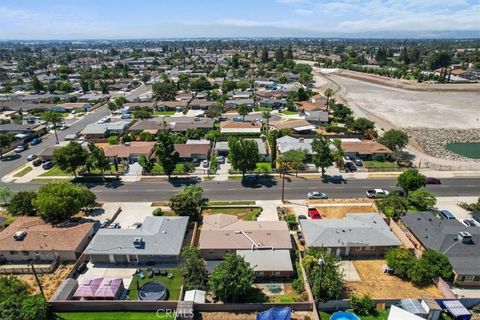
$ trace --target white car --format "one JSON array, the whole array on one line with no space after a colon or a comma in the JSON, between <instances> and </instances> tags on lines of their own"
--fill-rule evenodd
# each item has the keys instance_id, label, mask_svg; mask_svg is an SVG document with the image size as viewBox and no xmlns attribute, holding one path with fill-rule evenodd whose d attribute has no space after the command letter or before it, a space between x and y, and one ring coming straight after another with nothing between
<instances>
[{"instance_id":1,"label":"white car","mask_svg":"<svg viewBox=\"0 0 480 320\"><path fill-rule=\"evenodd\" d=\"M317 191L312 191L314 192L309 192L307 195L308 199L328 199L328 197L325 193Z\"/></svg>"},{"instance_id":2,"label":"white car","mask_svg":"<svg viewBox=\"0 0 480 320\"><path fill-rule=\"evenodd\" d=\"M370 189L366 190L366 196L369 198L381 198L385 197L389 195L389 193L387 190L381 189Z\"/></svg>"},{"instance_id":3,"label":"white car","mask_svg":"<svg viewBox=\"0 0 480 320\"><path fill-rule=\"evenodd\" d=\"M38 157L37 155L31 154L29 156L28 154L27 161L32 161Z\"/></svg>"},{"instance_id":4,"label":"white car","mask_svg":"<svg viewBox=\"0 0 480 320\"><path fill-rule=\"evenodd\" d=\"M201 166L204 168L208 168L209 166L209 162L208 160L204 160L201 162Z\"/></svg>"},{"instance_id":5,"label":"white car","mask_svg":"<svg viewBox=\"0 0 480 320\"><path fill-rule=\"evenodd\" d=\"M16 153L20 153L26 150L27 149L23 146L19 146L15 148L14 151Z\"/></svg>"},{"instance_id":6,"label":"white car","mask_svg":"<svg viewBox=\"0 0 480 320\"><path fill-rule=\"evenodd\" d=\"M467 227L471 227L480 226L480 223L477 221L473 219L463 219L459 221L461 222L461 223Z\"/></svg>"},{"instance_id":7,"label":"white car","mask_svg":"<svg viewBox=\"0 0 480 320\"><path fill-rule=\"evenodd\" d=\"M68 126L64 125L60 127L59 130L63 131L69 128Z\"/></svg>"}]
</instances>

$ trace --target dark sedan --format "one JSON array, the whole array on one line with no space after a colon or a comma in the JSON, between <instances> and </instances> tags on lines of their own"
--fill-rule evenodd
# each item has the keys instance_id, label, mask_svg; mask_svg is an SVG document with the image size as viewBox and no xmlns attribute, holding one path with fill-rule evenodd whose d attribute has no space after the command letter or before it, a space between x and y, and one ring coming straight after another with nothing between
<instances>
[{"instance_id":1,"label":"dark sedan","mask_svg":"<svg viewBox=\"0 0 480 320\"><path fill-rule=\"evenodd\" d=\"M432 177L428 177L426 178L426 182L427 184L431 184L435 185L436 183L436 185L441 184L441 180L437 178Z\"/></svg>"}]
</instances>

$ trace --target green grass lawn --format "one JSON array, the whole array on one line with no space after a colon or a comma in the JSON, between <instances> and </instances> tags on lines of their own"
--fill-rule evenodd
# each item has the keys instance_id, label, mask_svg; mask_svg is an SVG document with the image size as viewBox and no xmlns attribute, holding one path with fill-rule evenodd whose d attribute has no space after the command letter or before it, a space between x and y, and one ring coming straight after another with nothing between
<instances>
[{"instance_id":1,"label":"green grass lawn","mask_svg":"<svg viewBox=\"0 0 480 320\"><path fill-rule=\"evenodd\" d=\"M300 112L296 111L289 111L285 109L279 112L285 115L296 115Z\"/></svg>"},{"instance_id":2,"label":"green grass lawn","mask_svg":"<svg viewBox=\"0 0 480 320\"><path fill-rule=\"evenodd\" d=\"M153 174L161 175L165 173L164 172L162 165L159 163L155 163L153 168L151 172ZM184 164L182 163L177 163L174 171L173 174L183 174L184 172Z\"/></svg>"},{"instance_id":3,"label":"green grass lawn","mask_svg":"<svg viewBox=\"0 0 480 320\"><path fill-rule=\"evenodd\" d=\"M228 175L228 180L231 180L235 181L242 180L243 177L241 176L236 176L230 175L229 177Z\"/></svg>"},{"instance_id":4,"label":"green grass lawn","mask_svg":"<svg viewBox=\"0 0 480 320\"><path fill-rule=\"evenodd\" d=\"M384 172L393 171L401 171L402 169L398 166L396 162L382 161L363 161L364 167L370 171L386 171Z\"/></svg>"},{"instance_id":5,"label":"green grass lawn","mask_svg":"<svg viewBox=\"0 0 480 320\"><path fill-rule=\"evenodd\" d=\"M56 319L60 320L64 319L65 320L115 320L119 319L128 320L173 320L175 315L171 314L150 312L69 312L67 313L56 313Z\"/></svg>"},{"instance_id":6,"label":"green grass lawn","mask_svg":"<svg viewBox=\"0 0 480 320\"><path fill-rule=\"evenodd\" d=\"M46 177L55 176L72 176L72 174L68 173L67 173L62 170L57 166L53 166L52 168L45 172L39 175L42 176Z\"/></svg>"},{"instance_id":7,"label":"green grass lawn","mask_svg":"<svg viewBox=\"0 0 480 320\"><path fill-rule=\"evenodd\" d=\"M156 111L152 114L155 116L172 116L177 112L173 111Z\"/></svg>"},{"instance_id":8,"label":"green grass lawn","mask_svg":"<svg viewBox=\"0 0 480 320\"><path fill-rule=\"evenodd\" d=\"M360 319L365 320L387 320L389 311L387 310L382 310L384 311L379 311L377 315L375 316L359 316ZM320 312L320 319L323 320L329 320L331 315L335 312Z\"/></svg>"},{"instance_id":9,"label":"green grass lawn","mask_svg":"<svg viewBox=\"0 0 480 320\"><path fill-rule=\"evenodd\" d=\"M215 214L222 213L226 214L235 215L239 217L239 219L246 221L256 221L262 210L263 209L256 207L252 207L254 208L212 208L204 209L202 212L209 214Z\"/></svg>"},{"instance_id":10,"label":"green grass lawn","mask_svg":"<svg viewBox=\"0 0 480 320\"><path fill-rule=\"evenodd\" d=\"M19 171L12 176L16 177L22 177L28 173L33 170L33 168L29 166L27 167L26 167Z\"/></svg>"},{"instance_id":11,"label":"green grass lawn","mask_svg":"<svg viewBox=\"0 0 480 320\"><path fill-rule=\"evenodd\" d=\"M110 170L105 171L106 174L110 173L114 173L116 172L114 164L111 164ZM125 165L123 163L119 163L121 164L118 164L118 172L122 173L125 167ZM90 173L93 174L101 174L101 171L99 169L95 168L93 169L91 169Z\"/></svg>"},{"instance_id":12,"label":"green grass lawn","mask_svg":"<svg viewBox=\"0 0 480 320\"><path fill-rule=\"evenodd\" d=\"M271 172L272 170L272 166L270 162L258 162L257 164L256 162L256 167L255 172L263 173L264 172Z\"/></svg>"},{"instance_id":13,"label":"green grass lawn","mask_svg":"<svg viewBox=\"0 0 480 320\"><path fill-rule=\"evenodd\" d=\"M147 269L142 269L142 270L146 278L140 279L136 274L133 278L129 288L129 300L138 300L137 285L137 279L140 286L147 282L154 281L159 281L163 283L167 287L168 291L168 300L178 300L180 295L180 289L183 283L183 279L180 269L167 269L168 272L173 274L173 278L169 279L165 276L155 276L152 278L147 278Z\"/></svg>"}]
</instances>

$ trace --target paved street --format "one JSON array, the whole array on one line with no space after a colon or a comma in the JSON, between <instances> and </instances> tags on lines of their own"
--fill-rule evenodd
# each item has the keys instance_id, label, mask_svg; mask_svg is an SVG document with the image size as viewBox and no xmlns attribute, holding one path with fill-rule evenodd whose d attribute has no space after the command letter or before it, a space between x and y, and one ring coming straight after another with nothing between
<instances>
[{"instance_id":1,"label":"paved street","mask_svg":"<svg viewBox=\"0 0 480 320\"><path fill-rule=\"evenodd\" d=\"M29 154L37 154L47 147L55 145L56 141L54 133L51 133L48 137L44 137L43 142L39 144L34 146L30 146L29 149L21 153L21 158L15 160L9 161L4 161L0 162L0 176L4 176L13 170L22 166L28 161L26 159ZM59 141L63 140L66 135L77 133L84 129L86 125L90 123L94 123L104 117L111 112L105 107L107 106L103 106L93 112L89 113L79 120L73 124L67 129L63 131L57 130Z\"/></svg>"},{"instance_id":2,"label":"paved street","mask_svg":"<svg viewBox=\"0 0 480 320\"><path fill-rule=\"evenodd\" d=\"M183 180L171 182L155 180L147 180L139 182L121 182L111 185L95 185L90 188L97 194L99 201L126 202L133 202L165 200L181 190L181 188L187 184L195 183L195 181L187 181ZM286 181L285 188L285 199L304 199L309 191L322 191L327 193L330 198L364 198L366 188L384 188L388 190L395 190L396 179L356 179L352 180L325 183L320 180L298 180ZM205 196L211 200L276 200L281 198L281 181L273 180L263 180L257 185L244 185L239 181L209 181L201 182L201 186L205 191ZM442 180L443 185L431 185L426 188L440 197L480 196L480 178L451 178ZM12 190L36 189L43 184L37 183L27 184L8 184Z\"/></svg>"}]
</instances>

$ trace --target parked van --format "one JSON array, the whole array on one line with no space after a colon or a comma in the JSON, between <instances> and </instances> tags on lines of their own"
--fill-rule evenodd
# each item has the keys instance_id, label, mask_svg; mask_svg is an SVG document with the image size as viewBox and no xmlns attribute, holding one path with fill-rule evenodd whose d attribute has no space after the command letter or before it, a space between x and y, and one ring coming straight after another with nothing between
<instances>
[{"instance_id":1,"label":"parked van","mask_svg":"<svg viewBox=\"0 0 480 320\"><path fill-rule=\"evenodd\" d=\"M439 213L441 218L448 220L456 219L455 218L455 217L452 213L447 210L441 210Z\"/></svg>"}]
</instances>

